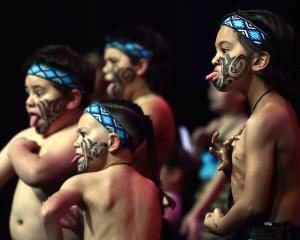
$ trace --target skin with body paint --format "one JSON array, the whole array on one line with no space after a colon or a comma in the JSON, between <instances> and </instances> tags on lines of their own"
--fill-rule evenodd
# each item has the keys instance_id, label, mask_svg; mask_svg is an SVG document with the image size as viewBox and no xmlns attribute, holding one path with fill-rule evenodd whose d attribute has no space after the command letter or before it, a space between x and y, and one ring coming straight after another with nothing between
<instances>
[{"instance_id":1,"label":"skin with body paint","mask_svg":"<svg viewBox=\"0 0 300 240\"><path fill-rule=\"evenodd\" d=\"M103 68L104 77L106 81L110 82L108 89L108 93L111 97L122 98L127 84L131 83L136 77L135 71L128 56L124 53L117 49L110 48L105 50L105 54L104 56L105 60L105 64Z\"/></svg>"},{"instance_id":2,"label":"skin with body paint","mask_svg":"<svg viewBox=\"0 0 300 240\"><path fill-rule=\"evenodd\" d=\"M212 60L212 64L214 65L214 71L206 76L206 80L212 81L214 85L217 89L222 91L228 88L232 84L242 79L247 72L248 71L247 67L251 66L250 61L251 57L239 42L238 38L235 32L231 29L227 27L221 27L216 39L215 45L216 49L216 53ZM225 36L230 36L227 38L223 37Z\"/></svg>"},{"instance_id":3,"label":"skin with body paint","mask_svg":"<svg viewBox=\"0 0 300 240\"><path fill-rule=\"evenodd\" d=\"M79 173L91 171L97 167L101 166L102 168L106 162L99 161L106 156L107 152L108 145L105 137L109 134L108 130L103 126L92 116L88 113L84 113L78 124L77 136L77 140L74 144L76 151L76 155L73 161L77 161L77 170ZM96 128L99 131L91 131Z\"/></svg>"},{"instance_id":4,"label":"skin with body paint","mask_svg":"<svg viewBox=\"0 0 300 240\"><path fill-rule=\"evenodd\" d=\"M96 160L97 159L105 154L105 150L106 150L108 146L107 143L103 142L93 142L89 139L84 139L81 143L80 145L83 153L83 157L78 160L77 165L77 169L78 173L86 172L88 169L89 163Z\"/></svg>"},{"instance_id":5,"label":"skin with body paint","mask_svg":"<svg viewBox=\"0 0 300 240\"><path fill-rule=\"evenodd\" d=\"M40 134L42 134L46 132L50 127L52 123L62 115L65 108L63 99L57 98L59 99L49 100L47 99L39 101L37 104L40 114L40 116L43 121L41 124L36 126L36 131Z\"/></svg>"},{"instance_id":6,"label":"skin with body paint","mask_svg":"<svg viewBox=\"0 0 300 240\"><path fill-rule=\"evenodd\" d=\"M238 56L233 56L232 58L229 54L225 54L225 58L221 57L218 60L218 62L221 66L221 72L219 73L218 80L213 82L214 86L219 90L221 90L225 88L230 84L239 79L244 73L246 69L247 60L246 56L242 54Z\"/></svg>"},{"instance_id":7,"label":"skin with body paint","mask_svg":"<svg viewBox=\"0 0 300 240\"><path fill-rule=\"evenodd\" d=\"M54 123L61 118L66 108L66 100L60 92L53 86L51 82L45 79L36 76L28 75L26 78L25 83L26 91L28 95L26 102L26 109L28 114L30 118L30 126L35 128L38 134L46 135L49 134Z\"/></svg>"}]
</instances>

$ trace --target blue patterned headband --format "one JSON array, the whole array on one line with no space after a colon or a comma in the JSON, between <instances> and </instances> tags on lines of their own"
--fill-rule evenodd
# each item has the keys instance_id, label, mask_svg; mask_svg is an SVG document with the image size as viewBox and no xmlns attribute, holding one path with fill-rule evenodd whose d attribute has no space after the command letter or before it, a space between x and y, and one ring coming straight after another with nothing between
<instances>
[{"instance_id":1,"label":"blue patterned headband","mask_svg":"<svg viewBox=\"0 0 300 240\"><path fill-rule=\"evenodd\" d=\"M254 24L242 17L238 15L233 15L228 17L221 23L221 27L223 25L228 26L236 30L251 41L252 42L257 45L261 45L264 41L266 38L267 34L259 28L254 25Z\"/></svg>"},{"instance_id":2,"label":"blue patterned headband","mask_svg":"<svg viewBox=\"0 0 300 240\"><path fill-rule=\"evenodd\" d=\"M34 75L45 79L53 82L57 84L66 86L70 88L77 88L83 92L84 92L83 88L78 84L75 83L71 75L68 73L64 71L53 68L48 66L44 64L34 64L27 70L27 75Z\"/></svg>"},{"instance_id":3,"label":"blue patterned headband","mask_svg":"<svg viewBox=\"0 0 300 240\"><path fill-rule=\"evenodd\" d=\"M89 113L111 133L116 133L119 137L120 138L122 143L125 144L130 138L131 140L130 136L125 129L116 118L114 118L110 112L104 107L100 104L96 102L95 102L91 104L84 110L84 112Z\"/></svg>"},{"instance_id":4,"label":"blue patterned headband","mask_svg":"<svg viewBox=\"0 0 300 240\"><path fill-rule=\"evenodd\" d=\"M140 58L144 58L148 60L150 60L151 59L153 55L152 51L149 50L138 44L133 42L128 42L122 43L119 41L115 40L105 45L105 49L110 48L116 48L120 50L125 53L133 55Z\"/></svg>"}]
</instances>

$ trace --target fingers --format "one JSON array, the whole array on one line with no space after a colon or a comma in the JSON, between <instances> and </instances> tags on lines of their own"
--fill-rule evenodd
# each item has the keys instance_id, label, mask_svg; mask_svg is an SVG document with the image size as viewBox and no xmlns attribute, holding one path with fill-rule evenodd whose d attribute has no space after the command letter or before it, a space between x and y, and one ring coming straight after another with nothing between
<instances>
[{"instance_id":1,"label":"fingers","mask_svg":"<svg viewBox=\"0 0 300 240\"><path fill-rule=\"evenodd\" d=\"M212 141L211 139L212 144L216 144L219 143L219 133L217 130L212 136Z\"/></svg>"},{"instance_id":2,"label":"fingers","mask_svg":"<svg viewBox=\"0 0 300 240\"><path fill-rule=\"evenodd\" d=\"M209 147L209 151L210 151L212 155L218 159L220 159L221 156L220 156L219 152L214 149L213 147Z\"/></svg>"},{"instance_id":3,"label":"fingers","mask_svg":"<svg viewBox=\"0 0 300 240\"><path fill-rule=\"evenodd\" d=\"M232 136L224 142L224 145L230 145L234 142L232 141L236 141L240 139L240 135L234 135Z\"/></svg>"},{"instance_id":4,"label":"fingers","mask_svg":"<svg viewBox=\"0 0 300 240\"><path fill-rule=\"evenodd\" d=\"M215 208L213 212L213 214L223 214L222 209L220 208Z\"/></svg>"}]
</instances>

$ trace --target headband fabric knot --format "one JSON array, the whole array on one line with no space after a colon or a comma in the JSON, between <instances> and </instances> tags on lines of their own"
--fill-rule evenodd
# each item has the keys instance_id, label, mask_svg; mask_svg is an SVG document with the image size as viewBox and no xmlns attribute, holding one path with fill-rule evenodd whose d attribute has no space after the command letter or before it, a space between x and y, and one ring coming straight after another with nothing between
<instances>
[{"instance_id":1,"label":"headband fabric knot","mask_svg":"<svg viewBox=\"0 0 300 240\"><path fill-rule=\"evenodd\" d=\"M83 92L83 88L78 84L74 82L73 77L68 73L64 71L53 68L48 66L44 64L34 64L27 70L27 75L32 75L43 78L47 80L51 81L57 84L66 86L70 88L77 88Z\"/></svg>"},{"instance_id":2,"label":"headband fabric knot","mask_svg":"<svg viewBox=\"0 0 300 240\"><path fill-rule=\"evenodd\" d=\"M254 24L242 17L238 15L234 15L227 17L221 24L221 26L227 26L232 28L236 30L251 41L252 42L257 45L260 45L265 41L267 34L259 28L254 25Z\"/></svg>"},{"instance_id":3,"label":"headband fabric knot","mask_svg":"<svg viewBox=\"0 0 300 240\"><path fill-rule=\"evenodd\" d=\"M105 45L105 49L110 48L114 48L118 49L123 52L129 54L133 55L140 58L144 58L148 60L149 60L152 58L153 54L150 50L137 43L133 42L127 42L123 43L119 41L115 40Z\"/></svg>"}]
</instances>

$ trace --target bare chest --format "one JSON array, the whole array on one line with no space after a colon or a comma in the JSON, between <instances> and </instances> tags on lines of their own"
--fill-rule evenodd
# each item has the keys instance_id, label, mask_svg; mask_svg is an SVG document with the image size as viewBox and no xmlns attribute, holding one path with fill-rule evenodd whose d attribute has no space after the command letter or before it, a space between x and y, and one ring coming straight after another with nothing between
<instances>
[{"instance_id":1,"label":"bare chest","mask_svg":"<svg viewBox=\"0 0 300 240\"><path fill-rule=\"evenodd\" d=\"M244 188L245 176L246 163L245 146L244 135L242 132L240 139L236 141L233 143L232 162L232 163L231 186L234 200L236 201L242 193Z\"/></svg>"}]
</instances>

